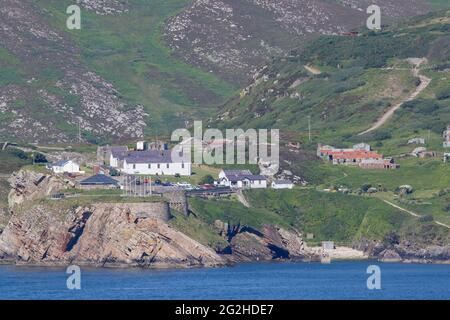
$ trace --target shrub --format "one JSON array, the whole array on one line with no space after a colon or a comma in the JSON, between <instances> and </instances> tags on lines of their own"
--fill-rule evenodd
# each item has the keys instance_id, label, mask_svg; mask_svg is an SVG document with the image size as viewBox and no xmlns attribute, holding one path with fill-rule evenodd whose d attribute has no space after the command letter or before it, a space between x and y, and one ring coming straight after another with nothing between
<instances>
[{"instance_id":1,"label":"shrub","mask_svg":"<svg viewBox=\"0 0 450 320\"><path fill-rule=\"evenodd\" d=\"M400 238L398 234L393 231L392 231L387 234L386 235L383 240L383 243L385 247L390 248L400 243Z\"/></svg>"},{"instance_id":2,"label":"shrub","mask_svg":"<svg viewBox=\"0 0 450 320\"><path fill-rule=\"evenodd\" d=\"M446 204L443 209L445 212L450 212L450 202Z\"/></svg>"},{"instance_id":3,"label":"shrub","mask_svg":"<svg viewBox=\"0 0 450 320\"><path fill-rule=\"evenodd\" d=\"M432 215L428 214L428 215L423 216L419 218L419 221L422 222L432 222L434 219Z\"/></svg>"},{"instance_id":4,"label":"shrub","mask_svg":"<svg viewBox=\"0 0 450 320\"><path fill-rule=\"evenodd\" d=\"M35 155L34 160L35 163L46 163L48 162L45 156L46 155L44 155L40 153L39 153Z\"/></svg>"},{"instance_id":5,"label":"shrub","mask_svg":"<svg viewBox=\"0 0 450 320\"><path fill-rule=\"evenodd\" d=\"M389 139L393 136L388 132L384 131L380 131L374 134L374 140L380 141Z\"/></svg>"},{"instance_id":6,"label":"shrub","mask_svg":"<svg viewBox=\"0 0 450 320\"><path fill-rule=\"evenodd\" d=\"M450 98L450 87L446 87L448 88L445 88L438 90L436 94L436 98L439 100L446 100Z\"/></svg>"},{"instance_id":7,"label":"shrub","mask_svg":"<svg viewBox=\"0 0 450 320\"><path fill-rule=\"evenodd\" d=\"M114 168L110 168L110 171L109 172L111 176L120 176L120 172L116 169Z\"/></svg>"},{"instance_id":8,"label":"shrub","mask_svg":"<svg viewBox=\"0 0 450 320\"><path fill-rule=\"evenodd\" d=\"M361 189L363 192L367 192L372 186L371 184L364 184L361 188Z\"/></svg>"},{"instance_id":9,"label":"shrub","mask_svg":"<svg viewBox=\"0 0 450 320\"><path fill-rule=\"evenodd\" d=\"M208 175L204 176L201 180L201 184L212 184L214 183L214 179L211 175Z\"/></svg>"},{"instance_id":10,"label":"shrub","mask_svg":"<svg viewBox=\"0 0 450 320\"><path fill-rule=\"evenodd\" d=\"M16 149L11 153L20 159L23 160L28 160L29 158L29 157L24 151L17 149Z\"/></svg>"}]
</instances>

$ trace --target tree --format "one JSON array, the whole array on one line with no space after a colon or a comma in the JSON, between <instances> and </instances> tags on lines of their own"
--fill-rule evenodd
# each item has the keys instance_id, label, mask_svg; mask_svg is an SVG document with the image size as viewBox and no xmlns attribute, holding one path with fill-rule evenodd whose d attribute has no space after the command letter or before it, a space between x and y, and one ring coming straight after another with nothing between
<instances>
[{"instance_id":1,"label":"tree","mask_svg":"<svg viewBox=\"0 0 450 320\"><path fill-rule=\"evenodd\" d=\"M211 175L208 175L204 176L201 180L201 184L213 184L215 180L214 179Z\"/></svg>"},{"instance_id":2,"label":"tree","mask_svg":"<svg viewBox=\"0 0 450 320\"><path fill-rule=\"evenodd\" d=\"M116 169L114 168L110 168L109 173L111 176L120 176L120 172Z\"/></svg>"},{"instance_id":3,"label":"tree","mask_svg":"<svg viewBox=\"0 0 450 320\"><path fill-rule=\"evenodd\" d=\"M373 186L370 184L364 184L361 188L363 192L368 192L368 190Z\"/></svg>"},{"instance_id":4,"label":"tree","mask_svg":"<svg viewBox=\"0 0 450 320\"><path fill-rule=\"evenodd\" d=\"M48 162L45 156L46 155L40 154L42 153L37 153L34 157L34 162L37 163L46 163Z\"/></svg>"}]
</instances>

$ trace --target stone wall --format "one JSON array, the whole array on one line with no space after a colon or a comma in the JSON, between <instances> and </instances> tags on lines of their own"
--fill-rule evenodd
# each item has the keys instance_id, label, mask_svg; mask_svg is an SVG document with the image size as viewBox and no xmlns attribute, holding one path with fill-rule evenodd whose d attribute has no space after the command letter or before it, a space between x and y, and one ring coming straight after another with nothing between
<instances>
[{"instance_id":1,"label":"stone wall","mask_svg":"<svg viewBox=\"0 0 450 320\"><path fill-rule=\"evenodd\" d=\"M152 218L159 219L166 222L170 220L171 216L170 210L169 203L165 202L151 202L147 203L143 202L141 203L109 203L95 204L94 207L98 206L103 207L111 206L119 210L129 211L130 214L136 217L141 219L146 218Z\"/></svg>"}]
</instances>

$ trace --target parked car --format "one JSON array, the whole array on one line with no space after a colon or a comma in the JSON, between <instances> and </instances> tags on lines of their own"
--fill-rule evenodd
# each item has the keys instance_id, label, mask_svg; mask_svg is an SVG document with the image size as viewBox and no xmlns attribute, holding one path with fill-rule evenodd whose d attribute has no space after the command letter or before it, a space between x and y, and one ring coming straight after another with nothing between
<instances>
[{"instance_id":1,"label":"parked car","mask_svg":"<svg viewBox=\"0 0 450 320\"><path fill-rule=\"evenodd\" d=\"M206 190L215 189L216 187L215 185L211 184L204 184L199 186L201 187L199 188Z\"/></svg>"},{"instance_id":2,"label":"parked car","mask_svg":"<svg viewBox=\"0 0 450 320\"><path fill-rule=\"evenodd\" d=\"M177 183L176 185L186 190L192 190L194 189L192 185L186 182L180 182L182 183Z\"/></svg>"}]
</instances>

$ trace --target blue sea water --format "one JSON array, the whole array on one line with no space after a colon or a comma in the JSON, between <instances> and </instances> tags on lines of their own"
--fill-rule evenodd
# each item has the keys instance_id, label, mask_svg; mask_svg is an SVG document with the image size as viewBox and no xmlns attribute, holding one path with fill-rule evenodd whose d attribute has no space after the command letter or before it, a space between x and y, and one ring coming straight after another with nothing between
<instances>
[{"instance_id":1,"label":"blue sea water","mask_svg":"<svg viewBox=\"0 0 450 320\"><path fill-rule=\"evenodd\" d=\"M81 290L68 290L66 284L68 276L65 269L9 266L0 266L0 299L157 299L334 299L450 299L450 265L387 264L365 261L363 262L334 262L330 264L308 263L274 263L242 264L231 267L213 269L161 270L125 269L99 269L81 268ZM374 264L381 268L381 290L368 290L367 285L367 267Z\"/></svg>"}]
</instances>

